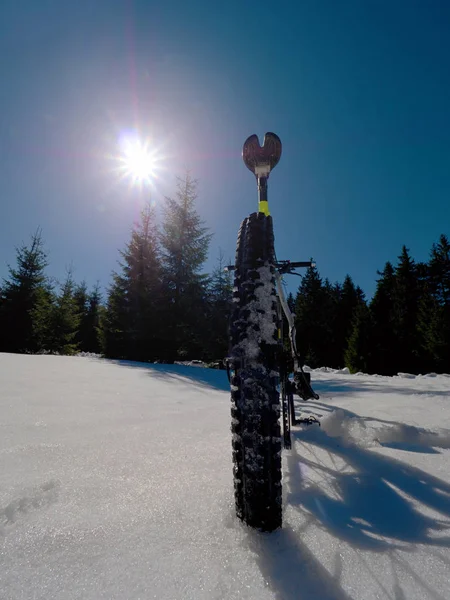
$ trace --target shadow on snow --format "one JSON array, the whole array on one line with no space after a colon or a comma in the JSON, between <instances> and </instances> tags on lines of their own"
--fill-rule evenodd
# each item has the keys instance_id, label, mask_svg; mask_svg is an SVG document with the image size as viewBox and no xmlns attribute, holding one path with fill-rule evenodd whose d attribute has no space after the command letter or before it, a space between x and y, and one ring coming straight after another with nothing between
<instances>
[{"instance_id":1,"label":"shadow on snow","mask_svg":"<svg viewBox=\"0 0 450 600\"><path fill-rule=\"evenodd\" d=\"M230 388L226 371L217 369L213 369L175 364L158 364L139 362L124 360L111 360L112 363L129 368L138 368L147 370L149 375L162 380L171 381L175 381L183 383L199 385L199 386L212 388L217 390L229 392Z\"/></svg>"},{"instance_id":2,"label":"shadow on snow","mask_svg":"<svg viewBox=\"0 0 450 600\"><path fill-rule=\"evenodd\" d=\"M406 596L400 585L397 571L407 572L429 597L441 600L446 599L432 588L432 583L419 576L403 557L401 551L414 552L417 544L429 546L438 559L450 565L447 558L439 553L438 548L450 548L450 484L414 466L330 435L315 426L307 429L293 431L293 448L287 455L287 472L285 476L285 504L300 512L306 518L301 528L295 531L287 523L282 530L269 535L248 530L249 547L255 552L260 569L279 600L350 600L350 596L343 590L340 581L343 565L341 555L336 551L331 571L325 568L320 561L301 539L305 532L311 525L319 526L329 534L346 542L356 551L355 560L361 561L361 568L370 571L387 597L404 600ZM388 591L364 555L357 550L371 551L388 555L392 563L394 578L392 592ZM314 401L309 411L318 415L341 409ZM442 517L424 515L417 508L418 504L438 512ZM343 411L346 417L364 419L349 411ZM325 451L331 461L325 462L319 455ZM431 453L436 452L431 446L420 450ZM394 422L378 420L389 425L402 425ZM430 439L431 443L439 445L439 440ZM442 447L449 447L445 438ZM404 449L412 450L407 444Z\"/></svg>"},{"instance_id":3,"label":"shadow on snow","mask_svg":"<svg viewBox=\"0 0 450 600\"><path fill-rule=\"evenodd\" d=\"M322 378L314 381L314 373L312 373L312 384L315 390L319 395L328 394L343 394L347 396L353 396L360 393L365 393L369 392L383 394L401 394L418 396L447 396L450 400L450 388L437 390L432 388L428 389L417 389L417 380L380 378L374 378L373 381L360 381L356 378L349 380L338 381L339 375L329 379ZM411 381L411 387L407 386L407 381ZM401 386L400 382L405 382Z\"/></svg>"}]
</instances>

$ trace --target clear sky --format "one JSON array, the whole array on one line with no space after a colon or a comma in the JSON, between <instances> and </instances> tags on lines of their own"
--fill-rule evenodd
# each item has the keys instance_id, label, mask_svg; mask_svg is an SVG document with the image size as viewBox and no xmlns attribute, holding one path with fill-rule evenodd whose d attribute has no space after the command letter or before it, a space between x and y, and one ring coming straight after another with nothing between
<instances>
[{"instance_id":1,"label":"clear sky","mask_svg":"<svg viewBox=\"0 0 450 600\"><path fill-rule=\"evenodd\" d=\"M175 175L181 175L187 166L200 181L198 209L214 234L208 268L215 262L219 246L232 258L239 221L256 207L255 181L240 159L242 143L251 133L277 132L283 143L283 155L269 182L269 200L274 219L278 258L304 260L314 256L322 276L341 281L348 272L369 296L373 293L377 270L400 253L402 243L407 245L416 259L424 259L441 232L450 234L450 4L447 0L230 0L223 2L196 0L76 0L2 0L0 7L0 276L7 275L7 263L14 263L14 249L40 225L50 257L49 273L63 279L66 266L73 263L76 279L106 285L145 196L160 206L163 195L173 193ZM141 192L120 181L115 170L119 136L129 130L149 138L165 159L155 184Z\"/></svg>"}]
</instances>

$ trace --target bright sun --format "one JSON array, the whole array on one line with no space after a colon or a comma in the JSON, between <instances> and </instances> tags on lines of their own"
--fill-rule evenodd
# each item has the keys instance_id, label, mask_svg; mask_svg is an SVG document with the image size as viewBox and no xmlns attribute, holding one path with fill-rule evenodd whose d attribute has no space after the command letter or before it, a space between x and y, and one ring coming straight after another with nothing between
<instances>
[{"instance_id":1,"label":"bright sun","mask_svg":"<svg viewBox=\"0 0 450 600\"><path fill-rule=\"evenodd\" d=\"M130 177L134 183L141 183L150 182L154 175L157 159L155 151L151 151L148 142L142 142L138 139L134 138L124 139L121 145L122 147L122 153L120 157L121 170L124 177Z\"/></svg>"}]
</instances>

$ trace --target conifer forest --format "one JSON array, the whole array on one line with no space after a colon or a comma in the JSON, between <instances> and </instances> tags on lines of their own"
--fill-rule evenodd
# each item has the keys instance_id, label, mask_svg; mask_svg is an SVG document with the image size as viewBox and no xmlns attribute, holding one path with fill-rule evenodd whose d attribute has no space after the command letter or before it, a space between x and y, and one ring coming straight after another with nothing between
<instances>
[{"instance_id":1,"label":"conifer forest","mask_svg":"<svg viewBox=\"0 0 450 600\"><path fill-rule=\"evenodd\" d=\"M89 290L84 281L76 282L70 268L63 281L55 281L49 273L50 259L46 252L43 234L38 228L27 243L17 248L15 264L9 266L8 275L0 284L0 352L74 354L81 352L100 354L108 358L163 363L197 359L218 366L228 352L228 323L231 311L233 282L231 273L223 269L230 259L220 252L212 273L203 272L213 235L196 209L197 182L188 175L178 179L175 197L165 199L161 218L157 219L154 208L149 204L145 205L125 247L121 251L108 288L102 293L99 283ZM413 373L448 372L450 364L450 239L443 233L431 246L427 262L416 262L408 249L399 242L399 255L379 268L374 296L368 301L363 291L349 274L341 283L322 278L315 265L303 273L296 294L289 294L288 301L295 314L298 348L305 364L311 367L349 368L351 372L391 375L401 372Z\"/></svg>"}]
</instances>

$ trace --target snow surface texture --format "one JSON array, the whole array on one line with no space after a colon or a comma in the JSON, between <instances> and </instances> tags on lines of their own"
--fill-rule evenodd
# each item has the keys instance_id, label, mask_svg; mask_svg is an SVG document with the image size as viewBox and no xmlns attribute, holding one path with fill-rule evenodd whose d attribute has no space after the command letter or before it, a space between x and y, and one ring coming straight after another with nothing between
<instances>
[{"instance_id":1,"label":"snow surface texture","mask_svg":"<svg viewBox=\"0 0 450 600\"><path fill-rule=\"evenodd\" d=\"M299 402L297 408L322 418L322 427L293 428L293 451L283 452L284 528L272 534L260 534L241 525L234 516L228 381L225 372L181 365L147 365L85 357L0 355L0 600L103 599L213 600L217 599L300 600L447 600L450 596L450 378L445 376L391 378L313 370L312 379L321 401Z\"/></svg>"}]
</instances>

